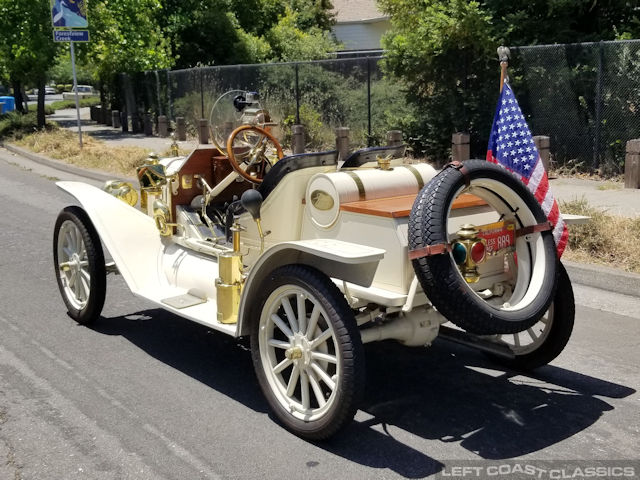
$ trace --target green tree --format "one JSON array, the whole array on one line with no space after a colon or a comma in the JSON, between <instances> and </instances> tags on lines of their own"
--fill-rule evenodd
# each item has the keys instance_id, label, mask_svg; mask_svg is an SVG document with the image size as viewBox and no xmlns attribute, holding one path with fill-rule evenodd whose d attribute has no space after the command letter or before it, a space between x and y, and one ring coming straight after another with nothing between
<instances>
[{"instance_id":1,"label":"green tree","mask_svg":"<svg viewBox=\"0 0 640 480\"><path fill-rule=\"evenodd\" d=\"M481 0L484 9L491 15L496 33L504 44L516 46L539 44L568 43L637 38L640 36L640 2L636 0L511 0L507 2L500 0Z\"/></svg>"},{"instance_id":2,"label":"green tree","mask_svg":"<svg viewBox=\"0 0 640 480\"><path fill-rule=\"evenodd\" d=\"M49 70L49 79L57 84L71 84L73 81L71 60L69 51L64 51L57 56L55 65ZM89 62L87 58L84 58L83 61L77 60L76 63L76 73L78 84L92 84L96 79L96 66Z\"/></svg>"},{"instance_id":3,"label":"green tree","mask_svg":"<svg viewBox=\"0 0 640 480\"><path fill-rule=\"evenodd\" d=\"M165 10L159 21L170 38L176 58L176 67L186 68L198 65L221 65L286 60L301 60L326 57L327 53L335 50L336 46L327 33L333 21L330 1L323 0L161 0Z\"/></svg>"},{"instance_id":4,"label":"green tree","mask_svg":"<svg viewBox=\"0 0 640 480\"><path fill-rule=\"evenodd\" d=\"M489 100L497 95L495 77L496 61L492 61L497 43L491 29L491 17L482 10L478 2L468 2L464 0L426 0L418 3L413 0L379 0L382 9L391 15L392 29L383 39L383 45L388 51L384 65L386 72L399 79L403 84L408 101L415 106L419 114L397 119L409 135L411 144L417 153L425 153L437 162L447 161L451 135L454 131L469 131L474 139L479 137L476 133L489 131L494 101ZM493 80L489 86L487 79Z\"/></svg>"},{"instance_id":5,"label":"green tree","mask_svg":"<svg viewBox=\"0 0 640 480\"><path fill-rule=\"evenodd\" d=\"M392 28L382 42L387 51L386 72L403 83L407 99L418 111L419 115L408 115L397 120L409 134L416 151L429 153L436 160L447 159L450 134L458 129L471 132L474 150L477 155L484 150L493 114L494 101L497 96L498 63L495 49L500 44L514 46L636 38L640 37L640 0L479 0L470 2L459 0L425 0L418 2L411 0L379 0L379 5L391 16ZM582 79L586 73L576 66L575 79ZM512 70L516 81L519 73Z\"/></svg>"},{"instance_id":6,"label":"green tree","mask_svg":"<svg viewBox=\"0 0 640 480\"><path fill-rule=\"evenodd\" d=\"M327 31L318 26L302 26L312 22L301 12L288 7L276 24L264 35L271 48L271 61L296 61L326 58L328 53L336 50L337 46Z\"/></svg>"},{"instance_id":7,"label":"green tree","mask_svg":"<svg viewBox=\"0 0 640 480\"><path fill-rule=\"evenodd\" d=\"M17 110L24 111L22 90L25 83L33 83L39 88L38 103L38 127L42 128L45 124L44 101L44 88L48 71L54 63L58 46L54 43L50 15L50 6L48 0L0 0L0 55L14 91Z\"/></svg>"},{"instance_id":8,"label":"green tree","mask_svg":"<svg viewBox=\"0 0 640 480\"><path fill-rule=\"evenodd\" d=\"M113 90L115 75L119 73L130 73L171 67L173 63L169 42L162 32L156 19L162 8L159 0L119 0L115 2L107 0L93 0L88 3L89 7L89 22L91 41L81 50L96 67L97 80L109 90Z\"/></svg>"}]
</instances>

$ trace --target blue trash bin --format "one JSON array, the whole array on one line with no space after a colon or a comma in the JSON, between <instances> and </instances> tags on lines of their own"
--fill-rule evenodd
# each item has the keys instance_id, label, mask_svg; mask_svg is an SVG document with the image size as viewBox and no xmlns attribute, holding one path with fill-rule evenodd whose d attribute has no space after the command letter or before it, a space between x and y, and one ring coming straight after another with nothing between
<instances>
[{"instance_id":1,"label":"blue trash bin","mask_svg":"<svg viewBox=\"0 0 640 480\"><path fill-rule=\"evenodd\" d=\"M1 109L2 109L0 113L3 114L10 112L15 110L15 100L13 96L0 96Z\"/></svg>"}]
</instances>

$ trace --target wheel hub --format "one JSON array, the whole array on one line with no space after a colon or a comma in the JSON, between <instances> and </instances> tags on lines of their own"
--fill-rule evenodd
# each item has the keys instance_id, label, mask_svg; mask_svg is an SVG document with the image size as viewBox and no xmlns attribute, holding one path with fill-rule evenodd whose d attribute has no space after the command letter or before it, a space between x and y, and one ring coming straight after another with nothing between
<instances>
[{"instance_id":1,"label":"wheel hub","mask_svg":"<svg viewBox=\"0 0 640 480\"><path fill-rule=\"evenodd\" d=\"M285 357L295 362L302 361L305 367L309 367L311 360L311 346L305 335L298 333L296 333L291 343L291 347L285 351Z\"/></svg>"}]
</instances>

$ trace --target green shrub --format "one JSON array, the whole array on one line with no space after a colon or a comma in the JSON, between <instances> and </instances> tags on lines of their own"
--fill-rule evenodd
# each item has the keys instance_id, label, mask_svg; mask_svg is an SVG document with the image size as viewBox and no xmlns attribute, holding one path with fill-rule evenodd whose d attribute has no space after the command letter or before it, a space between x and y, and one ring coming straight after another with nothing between
<instances>
[{"instance_id":1,"label":"green shrub","mask_svg":"<svg viewBox=\"0 0 640 480\"><path fill-rule=\"evenodd\" d=\"M22 114L18 112L10 112L4 115L0 116L0 139L13 138L21 138L25 135L32 133L38 130L37 125L37 115L35 111L33 111L26 114ZM58 128L56 123L48 123L46 126L47 129L54 129Z\"/></svg>"},{"instance_id":2,"label":"green shrub","mask_svg":"<svg viewBox=\"0 0 640 480\"><path fill-rule=\"evenodd\" d=\"M62 100L53 102L48 106L52 109L51 113L46 114L50 114L57 110L64 109L75 108L75 100ZM80 107L88 107L98 105L100 104L100 99L97 97L92 97L90 98L86 98L80 99Z\"/></svg>"}]
</instances>

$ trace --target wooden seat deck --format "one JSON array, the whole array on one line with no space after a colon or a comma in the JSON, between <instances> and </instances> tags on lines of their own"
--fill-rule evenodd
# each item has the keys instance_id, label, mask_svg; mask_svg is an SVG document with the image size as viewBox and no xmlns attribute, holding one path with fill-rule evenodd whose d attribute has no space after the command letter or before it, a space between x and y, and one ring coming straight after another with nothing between
<instances>
[{"instance_id":1,"label":"wooden seat deck","mask_svg":"<svg viewBox=\"0 0 640 480\"><path fill-rule=\"evenodd\" d=\"M414 194L368 200L363 200L341 204L340 210L350 212L390 218L401 218L409 216L411 209L417 195ZM485 201L475 195L469 194L462 194L452 203L452 209L458 209L488 205Z\"/></svg>"}]
</instances>

